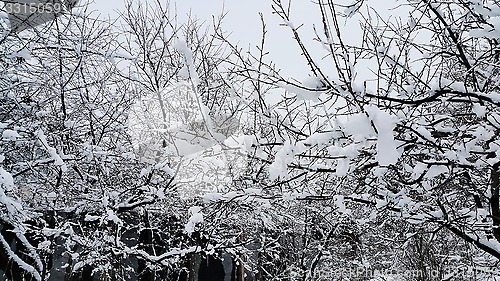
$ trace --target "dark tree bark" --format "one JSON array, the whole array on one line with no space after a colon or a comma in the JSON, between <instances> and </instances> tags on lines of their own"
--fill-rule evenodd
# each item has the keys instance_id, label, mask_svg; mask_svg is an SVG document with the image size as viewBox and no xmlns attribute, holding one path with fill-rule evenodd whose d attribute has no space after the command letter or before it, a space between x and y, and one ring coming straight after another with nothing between
<instances>
[{"instance_id":1,"label":"dark tree bark","mask_svg":"<svg viewBox=\"0 0 500 281\"><path fill-rule=\"evenodd\" d=\"M19 265L16 261L14 261L3 244L0 244L0 270L5 271L6 277L10 280L17 280L28 281L35 280L34 276L23 269ZM19 239L14 233L15 228L10 224L6 221L0 220L0 234L5 241L10 247L10 250L13 252L21 259L29 265L33 266L33 261L29 256L22 254L27 252L26 248ZM30 239L29 237L26 238Z\"/></svg>"},{"instance_id":2,"label":"dark tree bark","mask_svg":"<svg viewBox=\"0 0 500 281\"><path fill-rule=\"evenodd\" d=\"M496 167L494 167L491 173L491 197L490 201L493 223L494 227L493 228L493 233L496 240L500 242L500 227L499 229L500 223L500 191L499 193L500 185L500 174Z\"/></svg>"},{"instance_id":3,"label":"dark tree bark","mask_svg":"<svg viewBox=\"0 0 500 281\"><path fill-rule=\"evenodd\" d=\"M198 281L225 281L225 271L221 260L213 256L210 255L201 259L200 264L198 275Z\"/></svg>"}]
</instances>

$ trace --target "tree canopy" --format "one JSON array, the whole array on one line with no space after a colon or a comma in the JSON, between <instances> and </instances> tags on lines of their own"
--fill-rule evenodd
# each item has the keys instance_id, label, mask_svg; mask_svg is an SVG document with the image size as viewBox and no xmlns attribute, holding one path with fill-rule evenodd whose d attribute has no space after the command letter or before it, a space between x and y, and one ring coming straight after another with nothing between
<instances>
[{"instance_id":1,"label":"tree canopy","mask_svg":"<svg viewBox=\"0 0 500 281\"><path fill-rule=\"evenodd\" d=\"M292 1L272 0L270 6L300 50L309 72L307 79L285 77L267 49L267 21L262 14L262 39L255 48L244 49L223 29L224 15L214 17L211 24L201 24L194 16L181 24L169 4L130 1L117 20L96 18L85 7L18 34L5 27L0 44L0 268L9 280L211 280L209 273L233 280L353 280L392 276L396 280L487 280L498 275L497 266L500 254L500 115L498 22L500 7L497 2L472 0L398 2L393 18L381 14L374 3L358 0L345 6L331 0L319 0L316 4L320 16L310 31L296 21ZM351 28L359 31L359 37L345 36Z\"/></svg>"}]
</instances>

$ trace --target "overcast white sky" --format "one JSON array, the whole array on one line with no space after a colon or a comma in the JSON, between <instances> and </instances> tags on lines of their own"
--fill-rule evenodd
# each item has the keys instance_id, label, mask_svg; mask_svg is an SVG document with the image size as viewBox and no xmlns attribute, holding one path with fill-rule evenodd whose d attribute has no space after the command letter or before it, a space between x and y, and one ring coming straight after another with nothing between
<instances>
[{"instance_id":1,"label":"overcast white sky","mask_svg":"<svg viewBox=\"0 0 500 281\"><path fill-rule=\"evenodd\" d=\"M220 15L223 10L228 13L223 26L225 31L232 33L231 38L234 42L239 42L241 46L248 46L253 47L260 43L261 27L259 12L263 13L268 28L267 48L270 53L269 57L282 69L282 74L286 77L293 76L301 80L307 77L309 72L306 64L300 55L300 51L292 39L292 35L287 27L283 26L278 16L272 14L271 0L254 0L250 1L232 0L171 0L170 6L176 9L181 22L190 11L199 18L210 23L213 15ZM292 15L294 26L304 23L303 27L299 30L303 37L317 51L319 59L324 53L321 46L313 41L313 24L321 24L319 12L316 5L310 0L293 0L292 5ZM108 14L117 15L114 11L124 9L124 0L109 1L95 0L91 7L104 16ZM344 35L350 42L358 42L363 39L358 24L353 23L344 30ZM395 7L395 0L376 1L377 12L390 16L389 8ZM337 2L349 4L354 0L341 0ZM148 2L152 3L156 0L143 0L142 2ZM371 6L376 5L370 1Z\"/></svg>"},{"instance_id":2,"label":"overcast white sky","mask_svg":"<svg viewBox=\"0 0 500 281\"><path fill-rule=\"evenodd\" d=\"M231 38L236 42L245 47L250 46L252 47L260 43L261 27L259 12L263 13L268 26L268 47L273 60L277 62L284 69L284 73L291 75L297 73L297 70L306 67L305 63L297 59L300 54L299 49L296 47L291 39L291 34L287 28L283 26L279 26L280 22L278 17L272 14L271 5L271 1L267 0L255 0L251 1L231 0L181 0L175 1L171 0L170 6L176 9L180 20L185 19L186 15L190 12L197 17L210 23L213 15L219 15L224 11L228 12L224 22L224 30L232 33ZM301 0L292 2L293 9L297 11L297 18L310 19L317 18L318 14L314 5L309 0ZM115 1L96 1L91 7L103 15L110 14L115 15L114 10L124 9L123 0ZM146 0L145 2L154 2L154 0ZM293 60L293 64L289 63Z\"/></svg>"}]
</instances>

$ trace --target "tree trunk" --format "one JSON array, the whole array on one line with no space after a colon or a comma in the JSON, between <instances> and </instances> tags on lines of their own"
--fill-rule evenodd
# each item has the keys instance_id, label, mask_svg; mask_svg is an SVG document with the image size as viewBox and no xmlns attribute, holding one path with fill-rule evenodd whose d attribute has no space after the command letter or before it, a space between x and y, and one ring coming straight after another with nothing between
<instances>
[{"instance_id":1,"label":"tree trunk","mask_svg":"<svg viewBox=\"0 0 500 281\"><path fill-rule=\"evenodd\" d=\"M139 236L139 243L142 247L144 251L151 255L156 255L154 247L154 238L153 231L150 227L149 218L147 211L145 211L144 216L144 228L140 231ZM139 259L138 262L138 276L139 281L155 281L155 273L149 269L147 267L146 261Z\"/></svg>"},{"instance_id":2,"label":"tree trunk","mask_svg":"<svg viewBox=\"0 0 500 281\"><path fill-rule=\"evenodd\" d=\"M500 191L499 193L500 185L500 173L495 166L491 173L491 196L490 203L493 221L493 233L496 240L500 242Z\"/></svg>"}]
</instances>

